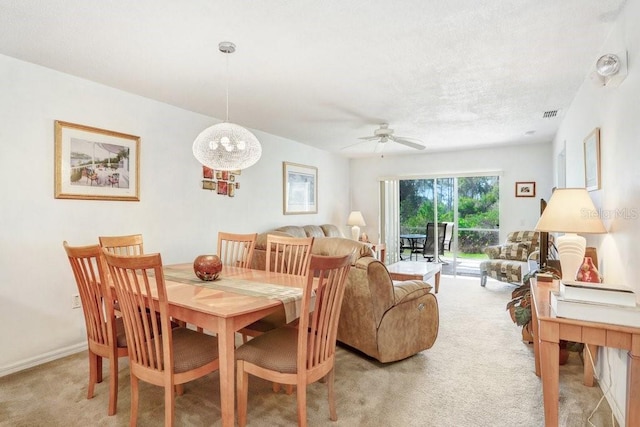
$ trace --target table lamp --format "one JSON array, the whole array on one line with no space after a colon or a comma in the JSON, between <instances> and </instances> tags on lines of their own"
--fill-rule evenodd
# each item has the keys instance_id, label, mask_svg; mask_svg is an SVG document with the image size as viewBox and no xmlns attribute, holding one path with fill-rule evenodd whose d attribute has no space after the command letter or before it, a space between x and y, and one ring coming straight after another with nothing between
<instances>
[{"instance_id":1,"label":"table lamp","mask_svg":"<svg viewBox=\"0 0 640 427\"><path fill-rule=\"evenodd\" d=\"M575 280L577 272L584 258L587 239L575 233L606 233L606 230L588 193L585 188L566 188L555 190L537 224L534 230L545 232L559 232L566 233L556 239L562 275L562 280Z\"/></svg>"},{"instance_id":2,"label":"table lamp","mask_svg":"<svg viewBox=\"0 0 640 427\"><path fill-rule=\"evenodd\" d=\"M353 211L349 214L347 225L353 226L351 230L352 235L352 239L358 241L360 234L360 226L366 226L362 213L359 211Z\"/></svg>"}]
</instances>

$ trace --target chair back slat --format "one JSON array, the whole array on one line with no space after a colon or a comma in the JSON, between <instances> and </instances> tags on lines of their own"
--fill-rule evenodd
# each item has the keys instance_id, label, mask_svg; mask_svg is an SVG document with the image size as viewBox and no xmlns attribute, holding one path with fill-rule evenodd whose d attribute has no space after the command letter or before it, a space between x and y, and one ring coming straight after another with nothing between
<instances>
[{"instance_id":1,"label":"chair back slat","mask_svg":"<svg viewBox=\"0 0 640 427\"><path fill-rule=\"evenodd\" d=\"M160 254L130 256L113 254L104 249L104 253L114 284L121 312L123 317L130 360L133 370L136 366L155 371L163 371L165 366L173 366L172 355L170 349L171 327L167 309L167 298ZM157 300L153 299L157 294Z\"/></svg>"},{"instance_id":2,"label":"chair back slat","mask_svg":"<svg viewBox=\"0 0 640 427\"><path fill-rule=\"evenodd\" d=\"M306 276L309 268L309 259L314 239L313 237L303 238L297 238L282 236L278 236L269 234L267 238L266 270L271 271L300 276Z\"/></svg>"},{"instance_id":3,"label":"chair back slat","mask_svg":"<svg viewBox=\"0 0 640 427\"><path fill-rule=\"evenodd\" d=\"M218 241L217 252L223 264L226 265L247 268L251 267L255 245L257 237L257 233L249 234L239 234L223 232L218 232Z\"/></svg>"},{"instance_id":4,"label":"chair back slat","mask_svg":"<svg viewBox=\"0 0 640 427\"><path fill-rule=\"evenodd\" d=\"M100 247L107 249L110 253L121 255L139 255L144 254L143 245L143 239L141 234L136 234L134 235L112 236L99 236Z\"/></svg>"},{"instance_id":5,"label":"chair back slat","mask_svg":"<svg viewBox=\"0 0 640 427\"><path fill-rule=\"evenodd\" d=\"M309 370L326 363L332 363L335 353L337 334L337 329L345 287L347 275L351 266L352 253L344 256L323 256L311 255L308 269L307 280L303 294L298 341L298 366ZM311 296L315 291L315 300L312 307Z\"/></svg>"},{"instance_id":6,"label":"chair back slat","mask_svg":"<svg viewBox=\"0 0 640 427\"><path fill-rule=\"evenodd\" d=\"M73 272L81 302L87 331L88 340L105 345L111 345L115 339L115 332L113 308L110 290L107 285L101 249L99 245L95 245L79 247L70 247L66 241L63 244Z\"/></svg>"}]
</instances>

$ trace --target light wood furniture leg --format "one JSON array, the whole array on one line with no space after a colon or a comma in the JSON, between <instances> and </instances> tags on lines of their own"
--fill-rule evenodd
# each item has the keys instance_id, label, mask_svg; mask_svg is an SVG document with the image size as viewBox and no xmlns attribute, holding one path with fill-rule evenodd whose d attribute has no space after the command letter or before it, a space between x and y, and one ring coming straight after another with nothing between
<instances>
[{"instance_id":1,"label":"light wood furniture leg","mask_svg":"<svg viewBox=\"0 0 640 427\"><path fill-rule=\"evenodd\" d=\"M584 386L593 387L595 383L594 378L594 367L597 361L598 346L591 344L585 344L583 352L584 367L583 382Z\"/></svg>"},{"instance_id":2,"label":"light wood furniture leg","mask_svg":"<svg viewBox=\"0 0 640 427\"><path fill-rule=\"evenodd\" d=\"M628 367L627 390L626 415L626 426L635 426L640 425L640 405L637 403L640 402L640 335L633 335L632 340L632 349L628 353Z\"/></svg>"},{"instance_id":3,"label":"light wood furniture leg","mask_svg":"<svg viewBox=\"0 0 640 427\"><path fill-rule=\"evenodd\" d=\"M229 427L234 426L235 422L235 379L234 375L235 363L235 332L233 327L233 319L220 318L218 331L219 349L220 397L221 403L222 425Z\"/></svg>"},{"instance_id":4,"label":"light wood furniture leg","mask_svg":"<svg viewBox=\"0 0 640 427\"><path fill-rule=\"evenodd\" d=\"M543 337L540 343L540 359L544 404L545 427L558 427L559 378L559 342L545 341Z\"/></svg>"},{"instance_id":5,"label":"light wood furniture leg","mask_svg":"<svg viewBox=\"0 0 640 427\"><path fill-rule=\"evenodd\" d=\"M537 313L537 309L535 306L536 301L532 298L533 309L531 310L532 314L533 345L534 350L534 354L535 374L539 377L541 376L540 359L540 344L539 323Z\"/></svg>"},{"instance_id":6,"label":"light wood furniture leg","mask_svg":"<svg viewBox=\"0 0 640 427\"><path fill-rule=\"evenodd\" d=\"M439 289L440 282L440 278L441 272L439 271L437 272L436 273L434 278L435 286L435 293L438 293Z\"/></svg>"}]
</instances>

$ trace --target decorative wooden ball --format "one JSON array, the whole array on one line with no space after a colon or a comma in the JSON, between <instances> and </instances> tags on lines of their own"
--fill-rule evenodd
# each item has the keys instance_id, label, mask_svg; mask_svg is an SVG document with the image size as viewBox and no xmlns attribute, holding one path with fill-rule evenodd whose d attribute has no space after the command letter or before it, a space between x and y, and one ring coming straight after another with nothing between
<instances>
[{"instance_id":1,"label":"decorative wooden ball","mask_svg":"<svg viewBox=\"0 0 640 427\"><path fill-rule=\"evenodd\" d=\"M196 276L200 279L204 281L212 281L218 278L219 274L222 270L223 265L220 259L217 255L199 255L194 261L193 265Z\"/></svg>"}]
</instances>

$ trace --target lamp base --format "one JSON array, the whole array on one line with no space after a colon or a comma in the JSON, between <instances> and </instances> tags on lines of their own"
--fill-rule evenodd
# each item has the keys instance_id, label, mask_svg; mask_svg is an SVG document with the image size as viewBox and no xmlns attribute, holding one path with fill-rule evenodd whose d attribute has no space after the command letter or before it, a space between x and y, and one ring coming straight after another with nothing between
<instances>
[{"instance_id":1,"label":"lamp base","mask_svg":"<svg viewBox=\"0 0 640 427\"><path fill-rule=\"evenodd\" d=\"M358 226L352 226L351 232L353 241L354 240L357 241L359 240L360 232L360 227Z\"/></svg>"},{"instance_id":2,"label":"lamp base","mask_svg":"<svg viewBox=\"0 0 640 427\"><path fill-rule=\"evenodd\" d=\"M586 239L583 237L573 233L568 233L557 238L557 244L558 252L562 274L562 280L567 280L571 281L576 280L576 274L582 263L585 255Z\"/></svg>"}]
</instances>

